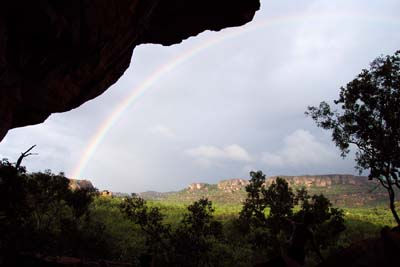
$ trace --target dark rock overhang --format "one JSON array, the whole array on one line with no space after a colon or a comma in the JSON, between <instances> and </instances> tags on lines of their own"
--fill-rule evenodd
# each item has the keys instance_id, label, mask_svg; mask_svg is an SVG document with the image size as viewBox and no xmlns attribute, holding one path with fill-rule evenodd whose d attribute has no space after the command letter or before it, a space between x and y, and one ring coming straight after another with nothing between
<instances>
[{"instance_id":1,"label":"dark rock overhang","mask_svg":"<svg viewBox=\"0 0 400 267\"><path fill-rule=\"evenodd\" d=\"M9 129L41 123L53 113L68 111L101 94L121 77L130 64L133 50L139 44L150 43L172 45L206 30L217 31L227 27L240 26L250 21L260 6L259 0L78 0L5 0L0 2L0 142Z\"/></svg>"}]
</instances>

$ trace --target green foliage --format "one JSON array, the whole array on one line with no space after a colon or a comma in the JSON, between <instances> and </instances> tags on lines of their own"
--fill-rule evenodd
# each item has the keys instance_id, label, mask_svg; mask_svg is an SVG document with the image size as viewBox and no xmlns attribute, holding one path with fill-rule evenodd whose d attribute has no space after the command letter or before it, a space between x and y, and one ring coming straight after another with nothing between
<instances>
[{"instance_id":1,"label":"green foliage","mask_svg":"<svg viewBox=\"0 0 400 267\"><path fill-rule=\"evenodd\" d=\"M160 209L156 207L148 207L143 199L133 195L133 196L125 199L120 205L120 209L123 214L136 225L140 226L141 230L145 233L146 240L146 244L149 249L148 253L151 255L155 255L159 256L162 255L162 260L169 263L168 255L167 253L169 249L168 239L170 238L170 227L163 224L163 220L164 216L160 213Z\"/></svg>"},{"instance_id":2,"label":"green foliage","mask_svg":"<svg viewBox=\"0 0 400 267\"><path fill-rule=\"evenodd\" d=\"M341 89L339 99L333 102L339 106L340 110L334 110L325 102L321 102L319 107L308 107L306 114L310 115L318 126L332 131L332 139L342 152L342 156L346 156L350 150L350 146L354 145L357 149L356 154L356 167L361 171L370 170L369 178L378 180L382 186L388 191L391 211L399 226L400 220L394 204L396 191L400 189L400 70L400 51L397 51L393 56L379 57L372 62L369 70L363 70L356 78Z\"/></svg>"},{"instance_id":3,"label":"green foliage","mask_svg":"<svg viewBox=\"0 0 400 267\"><path fill-rule=\"evenodd\" d=\"M149 255L146 243L146 238L139 226L135 225L122 214L119 209L120 204L124 201L122 198L108 198L96 197L91 209L92 221L101 222L105 227L104 232L110 248L109 259L131 262L138 262L143 259L143 255ZM220 258L219 266L251 266L254 261L258 259L263 260L271 256L255 248L249 237L238 230L236 221L239 215L241 209L240 205L220 205L212 205L215 210L213 214L215 219L221 222L223 227L223 238L214 243L212 251L210 252L211 258ZM344 216L346 229L337 237L337 242L333 239L328 249L323 249L322 254L327 255L340 248L349 246L351 243L369 238L377 238L382 227L386 225L393 227L395 222L389 209L382 207L375 207L373 208L344 208ZM149 207L157 207L164 216L163 223L169 225L172 230L177 229L187 213L187 206L180 203L176 203L155 201L145 203ZM293 212L296 213L302 208L298 205L294 207ZM266 217L270 212L268 206L265 210ZM317 257L312 252L310 257Z\"/></svg>"},{"instance_id":4,"label":"green foliage","mask_svg":"<svg viewBox=\"0 0 400 267\"><path fill-rule=\"evenodd\" d=\"M82 255L91 256L107 250L102 246L96 246L96 241L101 241L101 226L90 221L89 206L96 194L95 190L80 190L70 191L69 186L69 180L61 173L56 175L49 171L27 174L24 167L16 166L3 159L0 163L0 193L1 197L0 216L0 246L1 254L6 256L3 261L8 262L16 259L19 253L45 253L49 255Z\"/></svg>"},{"instance_id":5,"label":"green foliage","mask_svg":"<svg viewBox=\"0 0 400 267\"><path fill-rule=\"evenodd\" d=\"M211 202L206 199L201 199L187 207L187 211L180 223L172 230L172 226L163 224L164 217L160 212L159 207L148 207L145 201L135 195L124 200L120 205L120 209L123 214L143 231L146 237L146 243L149 249L147 252L150 257L152 262L157 262L158 265L165 264L181 266L207 266L219 259L211 256L215 245L222 236L222 226L220 222L215 221L212 214L214 210Z\"/></svg>"},{"instance_id":6,"label":"green foliage","mask_svg":"<svg viewBox=\"0 0 400 267\"><path fill-rule=\"evenodd\" d=\"M210 200L201 199L189 205L177 203L154 201L146 202L134 195L128 198L109 198L101 197L93 190L69 190L68 181L62 173L54 174L49 171L28 174L25 169L3 159L0 166L0 187L1 191L0 214L0 247L1 251L0 264L10 265L22 254L29 253L33 254L40 253L47 256L71 256L98 260L103 259L127 262L137 266L250 266L282 254L291 255L296 229L306 229L305 233L311 233L313 238L306 241L304 249L308 256L307 265L313 266L318 260L318 250L327 255L358 240L378 236L382 226L395 224L389 210L380 207L367 209L347 209L343 211L333 208L326 198L320 195L310 196L305 189L288 187L284 179L278 179L268 187L265 187L265 177L262 172L252 172L247 198L241 206L237 204L213 206ZM344 223L348 228L342 233Z\"/></svg>"},{"instance_id":7,"label":"green foliage","mask_svg":"<svg viewBox=\"0 0 400 267\"><path fill-rule=\"evenodd\" d=\"M264 212L267 205L264 198L261 197L265 195L265 188L262 186L265 182L265 175L261 172L250 172L251 179L250 180L250 184L246 186L247 197L243 205L242 211L240 213L240 221L244 222L242 225L245 227L252 225L257 226L264 226L266 222L266 218Z\"/></svg>"},{"instance_id":8,"label":"green foliage","mask_svg":"<svg viewBox=\"0 0 400 267\"><path fill-rule=\"evenodd\" d=\"M329 200L322 195L314 195L310 197L304 188L299 190L295 194L284 179L278 177L267 189L265 186L265 176L261 171L249 173L251 177L250 183L246 188L248 196L244 204L238 220L241 230L248 235L250 242L255 245L258 250L264 250L267 256L270 258L281 255L282 253L287 254L302 264L304 260L305 248L311 246L308 251L312 250L319 255L321 250L327 249L334 244L340 233L345 229L343 215L343 211L333 208ZM268 216L264 210L269 207ZM296 212L294 209L297 204L299 208Z\"/></svg>"},{"instance_id":9,"label":"green foliage","mask_svg":"<svg viewBox=\"0 0 400 267\"><path fill-rule=\"evenodd\" d=\"M219 222L214 220L213 215L214 210L212 207L212 203L206 199L200 199L187 207L188 212L184 217L180 224L177 228L173 236L173 242L172 242L177 258L175 262L179 265L194 266L207 266L216 261L218 262L218 258L211 257L211 253L215 244L222 239L222 224Z\"/></svg>"}]
</instances>

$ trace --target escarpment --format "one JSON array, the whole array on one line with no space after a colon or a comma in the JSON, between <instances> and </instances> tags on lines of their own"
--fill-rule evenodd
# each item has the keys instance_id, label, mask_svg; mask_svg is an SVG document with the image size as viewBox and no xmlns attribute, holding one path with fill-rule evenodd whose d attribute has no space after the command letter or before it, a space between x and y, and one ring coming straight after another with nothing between
<instances>
[{"instance_id":1,"label":"escarpment","mask_svg":"<svg viewBox=\"0 0 400 267\"><path fill-rule=\"evenodd\" d=\"M251 20L260 6L259 0L171 0L167 1L155 0L61 0L57 1L45 0L35 1L5 0L0 2L0 142L9 129L43 122L51 113L68 111L101 94L121 77L130 64L134 47L140 44L151 43L166 45L172 45L206 30L217 31L227 27L243 25Z\"/></svg>"},{"instance_id":2,"label":"escarpment","mask_svg":"<svg viewBox=\"0 0 400 267\"><path fill-rule=\"evenodd\" d=\"M310 194L324 194L335 206L350 207L373 206L380 205L387 202L387 192L378 186L378 182L368 180L368 177L343 174L328 174L326 175L281 176L278 176L285 179L294 191L301 188L305 187ZM216 203L223 204L241 204L246 198L246 193L245 189L249 182L247 179L234 178L221 181L217 184L198 183L193 183L181 191L164 193L158 193L158 195L148 194L143 195L148 199L179 202L192 202L204 197ZM269 186L276 178L276 176L266 178L265 186Z\"/></svg>"}]
</instances>

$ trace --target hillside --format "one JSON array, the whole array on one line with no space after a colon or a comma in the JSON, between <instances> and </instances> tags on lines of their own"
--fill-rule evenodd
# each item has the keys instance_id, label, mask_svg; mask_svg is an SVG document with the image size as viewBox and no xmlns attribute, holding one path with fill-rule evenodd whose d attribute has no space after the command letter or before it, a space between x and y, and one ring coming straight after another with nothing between
<instances>
[{"instance_id":1,"label":"hillside","mask_svg":"<svg viewBox=\"0 0 400 267\"><path fill-rule=\"evenodd\" d=\"M289 185L294 189L305 187L310 194L323 194L328 197L335 206L348 207L376 206L387 202L387 193L374 181L369 181L367 177L363 176L345 175L334 174L332 175L317 175L295 176L280 176L288 181ZM193 183L183 190L176 192L161 193L152 191L150 192L139 193L140 196L148 200L153 200L167 202L173 202L190 203L202 197L206 197L218 204L240 204L246 197L245 186L249 183L248 180L236 178L238 179L230 179L221 181L217 184L197 183ZM267 187L276 177L268 177L266 183Z\"/></svg>"}]
</instances>

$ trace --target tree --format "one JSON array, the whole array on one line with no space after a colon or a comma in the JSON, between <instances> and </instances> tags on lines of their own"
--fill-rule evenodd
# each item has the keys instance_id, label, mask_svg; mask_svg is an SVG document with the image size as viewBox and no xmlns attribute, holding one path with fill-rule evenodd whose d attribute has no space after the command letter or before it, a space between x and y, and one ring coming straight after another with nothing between
<instances>
[{"instance_id":1,"label":"tree","mask_svg":"<svg viewBox=\"0 0 400 267\"><path fill-rule=\"evenodd\" d=\"M188 213L185 214L183 219L174 233L172 240L173 247L175 248L175 258L174 265L179 266L215 266L221 259L213 258L211 254L215 243L222 240L222 224L214 219L213 214L214 210L212 206L212 202L205 198L202 198L187 207Z\"/></svg>"},{"instance_id":2,"label":"tree","mask_svg":"<svg viewBox=\"0 0 400 267\"><path fill-rule=\"evenodd\" d=\"M49 256L66 254L76 256L102 255L109 250L105 241L94 244L93 240L103 241L104 237L98 223L90 221L90 206L96 193L95 189L78 189L72 192L69 187L69 181L63 173L53 174L50 170L34 173L27 173L25 167L20 165L23 158L29 154L31 149L26 152L22 153L17 163L10 163L7 159L0 160L0 265L11 266L18 266L17 261L24 257L22 254L39 253Z\"/></svg>"},{"instance_id":3,"label":"tree","mask_svg":"<svg viewBox=\"0 0 400 267\"><path fill-rule=\"evenodd\" d=\"M162 260L166 262L171 261L168 257L168 252L170 248L168 240L170 239L171 234L171 230L168 225L164 225L163 221L165 216L160 211L159 207L148 207L146 201L133 193L132 196L125 199L120 205L120 210L130 221L139 226L141 230L145 233L146 240L146 244L148 248L148 253L153 263L156 259L151 256L161 256Z\"/></svg>"},{"instance_id":4,"label":"tree","mask_svg":"<svg viewBox=\"0 0 400 267\"><path fill-rule=\"evenodd\" d=\"M169 225L163 222L164 216L158 207L148 207L146 201L139 197L133 194L132 197L127 198L120 204L120 210L130 221L139 226L144 233L146 238L146 244L149 249L148 254L152 265L163 266L215 266L221 259L213 259L211 256L215 243L222 240L222 224L214 219L213 214L214 210L211 201L203 198L195 202L187 207L188 212L174 229Z\"/></svg>"},{"instance_id":5,"label":"tree","mask_svg":"<svg viewBox=\"0 0 400 267\"><path fill-rule=\"evenodd\" d=\"M239 225L244 233L250 235L250 241L257 247L261 249L266 249L271 256L276 257L281 257L282 252L300 264L304 264L305 257L308 250L314 251L322 261L320 250L328 248L338 237L340 233L345 229L344 224L343 211L333 208L329 200L322 195L317 195L309 196L307 192L304 188L298 189L295 194L285 179L278 177L267 187L265 176L261 171L250 173L251 178L247 187L246 185L247 196L239 217ZM297 205L299 207L298 212L294 209ZM266 210L269 209L268 216Z\"/></svg>"},{"instance_id":6,"label":"tree","mask_svg":"<svg viewBox=\"0 0 400 267\"><path fill-rule=\"evenodd\" d=\"M324 129L332 130L332 140L341 151L341 155L345 157L349 152L352 145L356 148L356 167L359 171L370 170L369 179L375 179L388 191L390 209L398 225L400 226L400 219L395 206L395 200L396 188L400 190L400 67L400 50L392 56L378 57L370 64L370 70L365 69L352 81L340 89L339 99L335 100L334 104L340 107L333 111L328 103L322 101L318 107L308 107L307 115L311 116L318 126Z\"/></svg>"}]
</instances>

